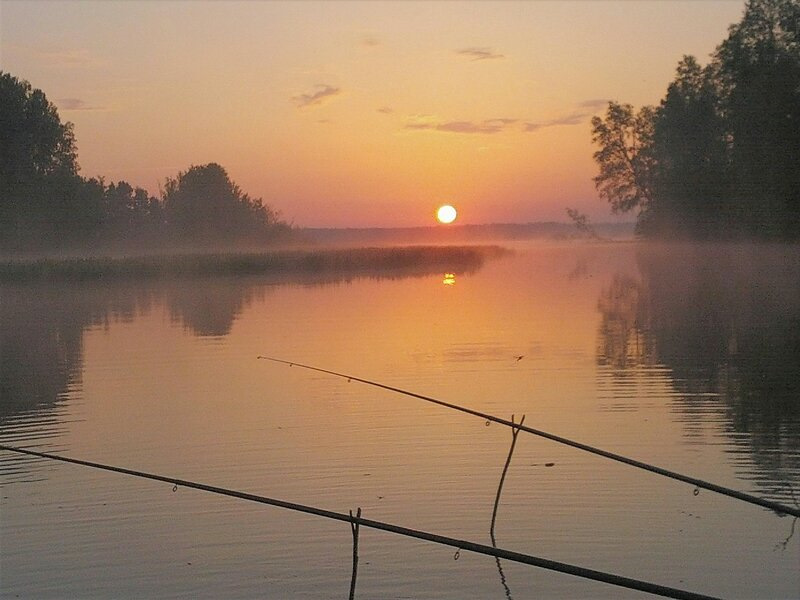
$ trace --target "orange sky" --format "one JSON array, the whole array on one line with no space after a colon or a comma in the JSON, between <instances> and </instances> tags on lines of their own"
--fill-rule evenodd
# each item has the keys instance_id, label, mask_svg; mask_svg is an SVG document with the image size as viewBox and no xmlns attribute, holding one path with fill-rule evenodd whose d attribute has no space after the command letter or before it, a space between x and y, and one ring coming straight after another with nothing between
<instances>
[{"instance_id":1,"label":"orange sky","mask_svg":"<svg viewBox=\"0 0 800 600\"><path fill-rule=\"evenodd\" d=\"M74 123L83 175L126 180L157 195L160 182L195 163L220 162L243 190L280 210L284 217L301 226L409 226L433 224L435 208L445 202L457 206L461 223L566 220L565 206L579 208L595 220L609 220L608 208L595 194L589 120L609 98L639 104L659 102L682 54L695 54L703 63L743 11L744 1L504 2L105 2L31 2L0 0L0 67L44 90L64 119Z\"/></svg>"}]
</instances>

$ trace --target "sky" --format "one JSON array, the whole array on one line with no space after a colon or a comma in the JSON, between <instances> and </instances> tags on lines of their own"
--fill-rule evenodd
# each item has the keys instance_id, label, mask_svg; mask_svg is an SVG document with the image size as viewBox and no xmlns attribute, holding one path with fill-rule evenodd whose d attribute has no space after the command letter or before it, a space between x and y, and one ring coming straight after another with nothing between
<instances>
[{"instance_id":1,"label":"sky","mask_svg":"<svg viewBox=\"0 0 800 600\"><path fill-rule=\"evenodd\" d=\"M279 210L285 219L303 227L395 227L432 225L437 206L448 203L459 209L459 223L519 223L567 219L565 207L574 207L596 221L618 221L594 190L590 118L613 100L639 105L659 103L682 55L694 54L703 65L744 11L744 0L678 0L476 2L196 1L0 1L0 68L44 91L64 120L74 123L82 175L127 181L156 195L165 180L194 165L218 162L245 192Z\"/></svg>"}]
</instances>

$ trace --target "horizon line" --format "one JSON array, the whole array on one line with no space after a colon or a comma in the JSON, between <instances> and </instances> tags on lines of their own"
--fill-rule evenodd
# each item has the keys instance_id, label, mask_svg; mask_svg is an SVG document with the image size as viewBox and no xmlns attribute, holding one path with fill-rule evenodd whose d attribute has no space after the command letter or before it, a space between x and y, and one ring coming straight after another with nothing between
<instances>
[{"instance_id":1,"label":"horizon line","mask_svg":"<svg viewBox=\"0 0 800 600\"><path fill-rule=\"evenodd\" d=\"M364 230L387 229L397 230L410 229L449 229L469 227L487 227L510 226L517 227L521 226L544 225L574 226L574 222L564 221L546 220L548 221L504 222L477 223L447 224L413 225L389 226L378 225L372 226L295 226L299 229L336 230ZM626 225L635 226L637 221L600 221L592 224L593 226L620 225Z\"/></svg>"}]
</instances>

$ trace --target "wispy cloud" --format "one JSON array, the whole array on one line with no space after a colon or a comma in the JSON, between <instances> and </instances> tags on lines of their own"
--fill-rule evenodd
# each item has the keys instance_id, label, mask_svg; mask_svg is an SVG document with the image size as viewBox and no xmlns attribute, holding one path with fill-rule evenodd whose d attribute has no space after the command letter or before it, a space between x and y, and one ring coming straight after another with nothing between
<instances>
[{"instance_id":1,"label":"wispy cloud","mask_svg":"<svg viewBox=\"0 0 800 600\"><path fill-rule=\"evenodd\" d=\"M76 98L63 98L55 100L55 102L59 109L66 111L85 111L104 110L104 107L91 105L80 99Z\"/></svg>"},{"instance_id":2,"label":"wispy cloud","mask_svg":"<svg viewBox=\"0 0 800 600\"><path fill-rule=\"evenodd\" d=\"M445 132L473 134L491 134L500 132L503 128L502 124L492 123L485 121L480 123L476 123L468 121L450 121L452 122L441 123L436 126L436 130Z\"/></svg>"},{"instance_id":3,"label":"wispy cloud","mask_svg":"<svg viewBox=\"0 0 800 600\"><path fill-rule=\"evenodd\" d=\"M473 61L496 59L506 58L503 54L496 53L494 49L487 47L471 47L454 51L458 54L469 57Z\"/></svg>"},{"instance_id":4,"label":"wispy cloud","mask_svg":"<svg viewBox=\"0 0 800 600\"><path fill-rule=\"evenodd\" d=\"M606 99L592 99L581 102L577 105L582 108L591 109L595 111L602 109L606 107L609 101Z\"/></svg>"},{"instance_id":5,"label":"wispy cloud","mask_svg":"<svg viewBox=\"0 0 800 600\"><path fill-rule=\"evenodd\" d=\"M374 47L379 46L383 43L375 36L367 34L361 37L360 43L362 46L369 47Z\"/></svg>"},{"instance_id":6,"label":"wispy cloud","mask_svg":"<svg viewBox=\"0 0 800 600\"><path fill-rule=\"evenodd\" d=\"M554 126L563 125L576 125L584 122L592 113L580 112L576 112L551 120L549 124Z\"/></svg>"},{"instance_id":7,"label":"wispy cloud","mask_svg":"<svg viewBox=\"0 0 800 600\"><path fill-rule=\"evenodd\" d=\"M510 118L494 118L496 119L491 119L485 122L498 124L504 127L517 123L520 119Z\"/></svg>"},{"instance_id":8,"label":"wispy cloud","mask_svg":"<svg viewBox=\"0 0 800 600\"><path fill-rule=\"evenodd\" d=\"M407 118L403 128L409 130L423 130L450 133L469 134L493 134L512 131L534 132L547 127L576 125L584 123L607 103L607 100L593 99L575 103L573 110L551 119L539 121L526 120L515 118L495 118L478 121L452 120L446 120L430 115L414 115Z\"/></svg>"},{"instance_id":9,"label":"wispy cloud","mask_svg":"<svg viewBox=\"0 0 800 600\"><path fill-rule=\"evenodd\" d=\"M480 122L466 121L448 121L444 122L434 120L429 117L418 117L410 119L403 128L414 130L430 130L449 133L472 134L492 134L501 132L517 121L517 119L508 119L502 118L485 120Z\"/></svg>"},{"instance_id":10,"label":"wispy cloud","mask_svg":"<svg viewBox=\"0 0 800 600\"><path fill-rule=\"evenodd\" d=\"M533 132L545 128L564 125L576 125L585 121L589 115L582 113L571 113L571 114L546 121L534 122L524 122L524 131L529 132Z\"/></svg>"},{"instance_id":11,"label":"wispy cloud","mask_svg":"<svg viewBox=\"0 0 800 600\"><path fill-rule=\"evenodd\" d=\"M325 84L316 84L314 91L294 96L290 99L300 108L302 108L320 105L340 94L342 89Z\"/></svg>"},{"instance_id":12,"label":"wispy cloud","mask_svg":"<svg viewBox=\"0 0 800 600\"><path fill-rule=\"evenodd\" d=\"M607 104L607 100L597 99L593 99L580 102L577 106L578 108L567 114L547 121L531 122L525 122L523 127L525 132L533 132L547 127L567 125L576 125L584 123L595 113Z\"/></svg>"},{"instance_id":13,"label":"wispy cloud","mask_svg":"<svg viewBox=\"0 0 800 600\"><path fill-rule=\"evenodd\" d=\"M524 132L533 132L546 127L550 125L544 123L526 122L524 125Z\"/></svg>"}]
</instances>

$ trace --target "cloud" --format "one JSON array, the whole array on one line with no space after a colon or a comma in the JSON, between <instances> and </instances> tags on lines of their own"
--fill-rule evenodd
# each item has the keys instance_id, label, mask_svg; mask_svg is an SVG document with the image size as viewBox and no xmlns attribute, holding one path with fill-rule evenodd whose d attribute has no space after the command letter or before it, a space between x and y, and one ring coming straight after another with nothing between
<instances>
[{"instance_id":1,"label":"cloud","mask_svg":"<svg viewBox=\"0 0 800 600\"><path fill-rule=\"evenodd\" d=\"M361 39L361 45L367 47L375 47L381 45L381 41L374 36L370 35L364 35Z\"/></svg>"},{"instance_id":2,"label":"cloud","mask_svg":"<svg viewBox=\"0 0 800 600\"><path fill-rule=\"evenodd\" d=\"M383 106L379 108L378 107L377 112L385 114L390 114L394 113L394 111L391 107L385 106Z\"/></svg>"},{"instance_id":3,"label":"cloud","mask_svg":"<svg viewBox=\"0 0 800 600\"><path fill-rule=\"evenodd\" d=\"M300 108L320 105L326 102L335 96L341 94L342 89L325 84L317 84L314 91L307 93L294 96L290 99Z\"/></svg>"},{"instance_id":4,"label":"cloud","mask_svg":"<svg viewBox=\"0 0 800 600\"><path fill-rule=\"evenodd\" d=\"M412 119L406 123L405 128L415 130L429 130L442 132L466 134L491 134L498 133L506 129L512 124L516 123L518 119L506 119L502 118L485 120L480 122L466 121L452 121L442 122L434 120L428 117L418 117Z\"/></svg>"},{"instance_id":5,"label":"cloud","mask_svg":"<svg viewBox=\"0 0 800 600\"><path fill-rule=\"evenodd\" d=\"M580 102L577 105L578 109L560 117L546 121L540 122L524 122L524 131L529 132L533 132L548 127L566 125L576 125L584 123L590 117L599 110L606 105L608 101L603 99L593 99Z\"/></svg>"},{"instance_id":6,"label":"cloud","mask_svg":"<svg viewBox=\"0 0 800 600\"><path fill-rule=\"evenodd\" d=\"M103 110L103 107L95 106L91 105L80 99L76 98L62 98L55 101L55 102L59 109L66 111L84 111Z\"/></svg>"},{"instance_id":7,"label":"cloud","mask_svg":"<svg viewBox=\"0 0 800 600\"><path fill-rule=\"evenodd\" d=\"M533 132L548 126L547 124L542 123L526 122L524 125L524 132Z\"/></svg>"},{"instance_id":8,"label":"cloud","mask_svg":"<svg viewBox=\"0 0 800 600\"><path fill-rule=\"evenodd\" d=\"M602 109L606 107L609 101L606 99L592 99L581 102L577 105L582 108L592 109L596 111Z\"/></svg>"},{"instance_id":9,"label":"cloud","mask_svg":"<svg viewBox=\"0 0 800 600\"><path fill-rule=\"evenodd\" d=\"M475 123L467 121L453 121L440 124L436 126L436 130L455 133L480 134L489 134L496 133L502 130L502 124L490 123L486 121L479 123Z\"/></svg>"},{"instance_id":10,"label":"cloud","mask_svg":"<svg viewBox=\"0 0 800 600\"><path fill-rule=\"evenodd\" d=\"M472 61L496 59L506 58L505 56L495 52L492 48L486 47L471 47L454 51L458 54L470 57Z\"/></svg>"},{"instance_id":11,"label":"cloud","mask_svg":"<svg viewBox=\"0 0 800 600\"><path fill-rule=\"evenodd\" d=\"M597 98L577 103L571 111L555 118L543 121L528 121L515 118L495 118L478 121L446 121L430 115L416 115L409 117L404 125L404 129L413 130L424 130L464 134L493 134L508 131L534 132L547 127L576 125L584 123L602 107L608 102Z\"/></svg>"},{"instance_id":12,"label":"cloud","mask_svg":"<svg viewBox=\"0 0 800 600\"><path fill-rule=\"evenodd\" d=\"M489 123L493 123L502 125L504 127L518 122L520 119L506 118L497 118L493 119L490 119L485 122Z\"/></svg>"},{"instance_id":13,"label":"cloud","mask_svg":"<svg viewBox=\"0 0 800 600\"><path fill-rule=\"evenodd\" d=\"M591 114L584 112L575 112L564 116L554 119L549 122L549 125L553 126L562 125L574 125L579 124L585 121Z\"/></svg>"},{"instance_id":14,"label":"cloud","mask_svg":"<svg viewBox=\"0 0 800 600\"><path fill-rule=\"evenodd\" d=\"M550 120L541 122L524 122L524 131L528 132L532 132L549 127L565 125L576 125L584 122L591 115L584 112L576 112Z\"/></svg>"}]
</instances>

